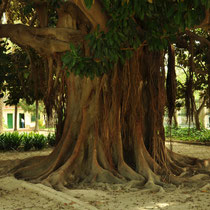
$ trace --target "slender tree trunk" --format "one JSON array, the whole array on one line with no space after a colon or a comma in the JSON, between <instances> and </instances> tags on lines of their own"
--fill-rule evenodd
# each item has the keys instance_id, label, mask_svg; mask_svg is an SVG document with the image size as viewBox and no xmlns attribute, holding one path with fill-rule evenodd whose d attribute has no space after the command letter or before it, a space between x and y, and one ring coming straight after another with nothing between
<instances>
[{"instance_id":1,"label":"slender tree trunk","mask_svg":"<svg viewBox=\"0 0 210 210\"><path fill-rule=\"evenodd\" d=\"M18 107L19 106L15 105L15 111L14 120L15 118L14 125L14 131L17 131L17 125L18 111Z\"/></svg>"},{"instance_id":2,"label":"slender tree trunk","mask_svg":"<svg viewBox=\"0 0 210 210\"><path fill-rule=\"evenodd\" d=\"M199 118L200 120L201 126L205 128L206 128L205 121L205 107L201 110Z\"/></svg>"},{"instance_id":3,"label":"slender tree trunk","mask_svg":"<svg viewBox=\"0 0 210 210\"><path fill-rule=\"evenodd\" d=\"M196 111L194 115L195 115L195 125L197 130L201 130L200 120L199 117L199 113Z\"/></svg>"},{"instance_id":4,"label":"slender tree trunk","mask_svg":"<svg viewBox=\"0 0 210 210\"><path fill-rule=\"evenodd\" d=\"M35 124L35 128L34 130L36 133L39 129L39 123L38 125L39 117L39 102L40 101L36 100L36 115Z\"/></svg>"},{"instance_id":5,"label":"slender tree trunk","mask_svg":"<svg viewBox=\"0 0 210 210\"><path fill-rule=\"evenodd\" d=\"M3 131L3 107L4 105L3 98L0 98L0 133L4 132Z\"/></svg>"},{"instance_id":6,"label":"slender tree trunk","mask_svg":"<svg viewBox=\"0 0 210 210\"><path fill-rule=\"evenodd\" d=\"M178 124L177 115L177 110L175 110L174 113L173 117L174 121L174 127L177 128L178 128Z\"/></svg>"},{"instance_id":7,"label":"slender tree trunk","mask_svg":"<svg viewBox=\"0 0 210 210\"><path fill-rule=\"evenodd\" d=\"M201 103L198 109L196 107L195 101L194 104L195 104L194 107L194 112L195 120L196 128L197 130L201 130L200 117L200 115L202 111L204 108L205 104L207 100L207 98L205 97L203 97L202 100L200 98Z\"/></svg>"}]
</instances>

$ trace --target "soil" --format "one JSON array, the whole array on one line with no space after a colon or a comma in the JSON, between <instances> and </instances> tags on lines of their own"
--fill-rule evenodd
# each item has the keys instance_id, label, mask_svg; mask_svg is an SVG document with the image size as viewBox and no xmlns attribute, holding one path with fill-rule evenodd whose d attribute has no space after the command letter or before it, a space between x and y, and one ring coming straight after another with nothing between
<instances>
[{"instance_id":1,"label":"soil","mask_svg":"<svg viewBox=\"0 0 210 210\"><path fill-rule=\"evenodd\" d=\"M74 188L60 192L41 184L35 184L16 179L12 176L0 177L0 210L40 210L44 209L49 210L71 209L78 210L92 210L96 209L109 210L137 210L152 209L189 210L193 209L206 210L210 210L210 178L208 175L201 174L193 176L191 184L184 184L177 186L171 184L167 184L163 187L151 188L152 189L139 188L137 181L132 181L125 184L117 184L113 185L101 183L88 185L82 184ZM173 143L172 148L175 152L204 159L210 159L210 146L189 145L187 144ZM52 149L47 149L42 151L22 152L10 152L0 153L0 170L1 168L1 163L12 164L15 160L38 155L46 155L50 153ZM166 146L170 146L168 142Z\"/></svg>"}]
</instances>

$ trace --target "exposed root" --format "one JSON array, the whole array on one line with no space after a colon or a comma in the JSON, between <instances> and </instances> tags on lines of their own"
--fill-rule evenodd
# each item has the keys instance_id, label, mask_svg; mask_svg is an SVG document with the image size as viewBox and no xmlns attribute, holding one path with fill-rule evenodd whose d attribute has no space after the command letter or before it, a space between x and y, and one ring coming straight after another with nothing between
<instances>
[{"instance_id":1,"label":"exposed root","mask_svg":"<svg viewBox=\"0 0 210 210\"><path fill-rule=\"evenodd\" d=\"M10 160L0 161L0 176L6 176L9 172L10 174L12 170L20 164L21 160L17 159L18 160Z\"/></svg>"},{"instance_id":2,"label":"exposed root","mask_svg":"<svg viewBox=\"0 0 210 210\"><path fill-rule=\"evenodd\" d=\"M66 180L66 176L63 172L59 171L60 172L55 172L53 173L47 178L42 181L42 185L43 184L47 186L51 187L59 191L65 191L63 190L67 187L64 186L70 186L68 182Z\"/></svg>"},{"instance_id":3,"label":"exposed root","mask_svg":"<svg viewBox=\"0 0 210 210\"><path fill-rule=\"evenodd\" d=\"M121 175L124 177L128 180L138 180L142 182L143 183L145 182L145 178L141 175L136 172L132 169L124 162L122 164L121 162L118 166L118 171L120 174Z\"/></svg>"},{"instance_id":4,"label":"exposed root","mask_svg":"<svg viewBox=\"0 0 210 210\"><path fill-rule=\"evenodd\" d=\"M105 170L101 173L95 174L95 180L93 179L92 181L102 182L107 183L111 183L120 184L125 183L125 180L119 178L113 175L113 174L106 170Z\"/></svg>"},{"instance_id":5,"label":"exposed root","mask_svg":"<svg viewBox=\"0 0 210 210\"><path fill-rule=\"evenodd\" d=\"M150 180L144 185L144 189L145 188L150 191L153 192L164 192L164 191L163 187L160 186L154 183L154 182Z\"/></svg>"}]
</instances>

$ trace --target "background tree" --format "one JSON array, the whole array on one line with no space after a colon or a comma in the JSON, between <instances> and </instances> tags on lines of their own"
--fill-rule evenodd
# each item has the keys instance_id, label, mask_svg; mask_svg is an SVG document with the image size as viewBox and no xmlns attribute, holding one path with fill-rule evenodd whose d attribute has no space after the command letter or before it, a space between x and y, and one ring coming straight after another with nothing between
<instances>
[{"instance_id":1,"label":"background tree","mask_svg":"<svg viewBox=\"0 0 210 210\"><path fill-rule=\"evenodd\" d=\"M177 61L179 65L178 68L182 70L185 75L186 81L185 79L185 84L179 81L179 98L185 98L185 104L187 112L186 112L189 122L195 119L196 129L200 130L201 129L199 117L201 112L209 98L208 89L209 80L208 79L208 71L209 67L208 63L209 43L209 34L202 30L196 30L194 34L188 31L187 30L186 34L182 35L182 39L180 39L182 43L181 48L177 48L176 53L177 51ZM199 104L195 98L195 94L199 94ZM178 45L179 47L179 40Z\"/></svg>"},{"instance_id":2,"label":"background tree","mask_svg":"<svg viewBox=\"0 0 210 210\"><path fill-rule=\"evenodd\" d=\"M3 99L1 96L0 101L0 133L4 132L3 131L3 125L4 127L3 122L3 108L4 102L3 104Z\"/></svg>"},{"instance_id":3,"label":"background tree","mask_svg":"<svg viewBox=\"0 0 210 210\"><path fill-rule=\"evenodd\" d=\"M39 127L38 122L41 112L43 115L45 111L44 105L41 101L39 102L38 103L38 108L37 105L37 100L35 103L31 104L32 105L27 104L25 100L22 100L19 102L19 106L26 112L32 113L30 114L33 116L35 116L35 126L34 130L37 131L38 131Z\"/></svg>"},{"instance_id":4,"label":"background tree","mask_svg":"<svg viewBox=\"0 0 210 210\"><path fill-rule=\"evenodd\" d=\"M4 41L1 41L0 44L0 55L1 53L0 60L0 132L3 132L3 128L4 124L3 119L3 110L4 102L3 98L5 94L5 89L3 88L4 84L4 76L6 71L7 73L9 61L9 57L6 54L5 48L5 44Z\"/></svg>"},{"instance_id":5,"label":"background tree","mask_svg":"<svg viewBox=\"0 0 210 210\"><path fill-rule=\"evenodd\" d=\"M42 181L56 188L67 187L76 182L86 182L97 181L113 183L121 183L131 179L139 180L140 185L152 188L155 184L160 185L167 180L176 183L184 179L176 177L183 172L191 174L191 168L198 171L210 163L206 161L201 161L194 158L184 157L174 153L165 147L163 121L165 101L165 93L164 50L168 49L174 52L170 45L176 40L177 32L194 27L202 22L202 27L208 27L209 21L208 1L145 1L117 1L103 0L87 1L80 0L58 1L33 0L35 1L22 1L17 5L25 11L26 7L31 8L29 13L32 19L37 17L37 23L29 26L21 24L0 25L0 37L10 37L11 41L17 43L21 46L33 48L43 59L47 84L44 88L45 92L44 99L48 115L55 106L62 123L64 122L59 142L52 153L48 156L27 159L16 166L14 172L16 177L36 181ZM174 66L172 61L167 87L168 91L169 112L173 114L174 103ZM11 13L11 22L16 14ZM174 60L172 53L169 59Z\"/></svg>"},{"instance_id":6,"label":"background tree","mask_svg":"<svg viewBox=\"0 0 210 210\"><path fill-rule=\"evenodd\" d=\"M43 99L43 94L40 90L40 87L43 86L43 82L44 78L43 74L36 74L43 69L41 59L35 53L32 49L26 49L22 50L22 49L14 45L12 45L7 42L6 46L12 46L7 49L7 60L4 61L4 70L2 70L1 75L2 84L1 89L7 92L7 97L6 104L15 106L15 126L14 130L17 130L17 110L20 99L25 99L26 103L29 105L33 104L36 100L37 105L39 100ZM38 111L37 113L35 130L39 129L38 128ZM33 62L31 61L33 56Z\"/></svg>"}]
</instances>

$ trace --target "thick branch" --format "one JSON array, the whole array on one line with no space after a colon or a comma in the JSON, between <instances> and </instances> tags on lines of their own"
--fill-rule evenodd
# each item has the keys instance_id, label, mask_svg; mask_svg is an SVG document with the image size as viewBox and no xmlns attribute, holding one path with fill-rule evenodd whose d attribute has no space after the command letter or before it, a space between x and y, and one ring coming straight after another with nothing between
<instances>
[{"instance_id":1,"label":"thick branch","mask_svg":"<svg viewBox=\"0 0 210 210\"><path fill-rule=\"evenodd\" d=\"M201 28L207 31L209 31L210 29L210 9L208 9L207 11L206 9L205 16L205 17L201 24L197 26L197 28Z\"/></svg>"},{"instance_id":2,"label":"thick branch","mask_svg":"<svg viewBox=\"0 0 210 210\"><path fill-rule=\"evenodd\" d=\"M95 27L96 29L97 25L100 25L100 29L104 31L107 31L106 25L108 18L104 12L102 11L102 7L99 1L97 0L95 0L93 4L90 9L86 9L88 8L85 6L84 0L70 0L68 1L78 6L79 8L89 20L92 24L94 29Z\"/></svg>"},{"instance_id":3,"label":"thick branch","mask_svg":"<svg viewBox=\"0 0 210 210\"><path fill-rule=\"evenodd\" d=\"M72 3L78 7L83 13L86 17L91 23L93 26L93 28L96 28L98 24L99 26L100 24L100 29L104 31L107 31L106 25L108 18L106 14L102 11L102 7L99 0L95 0L93 4L89 10L85 5L84 0L69 0L68 2ZM40 5L47 2L46 0L33 0L33 2Z\"/></svg>"},{"instance_id":4,"label":"thick branch","mask_svg":"<svg viewBox=\"0 0 210 210\"><path fill-rule=\"evenodd\" d=\"M207 96L206 98L204 95L203 100L200 106L197 111L198 115L199 115L201 111L204 107L207 100Z\"/></svg>"},{"instance_id":5,"label":"thick branch","mask_svg":"<svg viewBox=\"0 0 210 210\"><path fill-rule=\"evenodd\" d=\"M82 40L84 35L79 31L70 29L68 28L37 28L26 26L19 24L14 25L10 24L5 24L7 25L0 25L0 36L1 38L5 37L9 37L13 42L24 46L29 46L33 48L42 54L49 54L57 52L63 52L69 50L69 42L79 42Z\"/></svg>"},{"instance_id":6,"label":"thick branch","mask_svg":"<svg viewBox=\"0 0 210 210\"><path fill-rule=\"evenodd\" d=\"M205 38L198 35L188 30L186 30L186 34L192 38L194 38L196 40L202 42L200 43L204 43L210 47L210 41L209 41Z\"/></svg>"}]
</instances>

